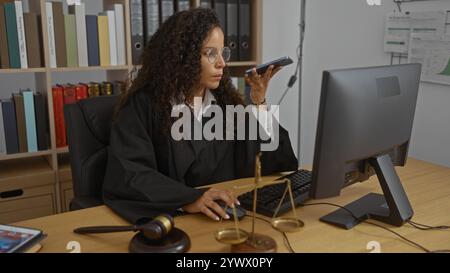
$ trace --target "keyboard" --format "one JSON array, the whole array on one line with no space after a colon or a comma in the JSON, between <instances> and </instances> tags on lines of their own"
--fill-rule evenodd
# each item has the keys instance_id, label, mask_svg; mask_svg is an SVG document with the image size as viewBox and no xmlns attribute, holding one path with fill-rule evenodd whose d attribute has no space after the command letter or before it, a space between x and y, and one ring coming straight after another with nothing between
<instances>
[{"instance_id":1,"label":"keyboard","mask_svg":"<svg viewBox=\"0 0 450 273\"><path fill-rule=\"evenodd\" d=\"M275 211L282 197L287 185L286 183L280 183L282 184L268 185L258 189L257 194L257 199L256 212L269 217L273 217ZM297 206L309 199L309 195L311 184L311 179L312 175L310 171L304 170L299 170L290 174L277 179L278 181L285 178L290 179L293 196L295 206ZM238 196L238 199L242 207L249 211L253 211L253 195L254 191L251 191ZM279 216L286 212L292 211L292 205L291 205L289 193L287 193L279 210L277 216Z\"/></svg>"}]
</instances>

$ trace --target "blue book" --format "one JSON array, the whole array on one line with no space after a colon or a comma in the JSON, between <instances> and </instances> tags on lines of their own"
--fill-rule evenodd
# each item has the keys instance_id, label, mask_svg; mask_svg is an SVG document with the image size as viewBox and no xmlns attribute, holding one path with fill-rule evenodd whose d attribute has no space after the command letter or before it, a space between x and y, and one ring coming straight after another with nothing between
<instances>
[{"instance_id":1,"label":"blue book","mask_svg":"<svg viewBox=\"0 0 450 273\"><path fill-rule=\"evenodd\" d=\"M1 101L2 107L3 120L6 145L7 154L13 154L19 152L19 148L17 128L15 109L14 101L10 99Z\"/></svg>"},{"instance_id":2,"label":"blue book","mask_svg":"<svg viewBox=\"0 0 450 273\"><path fill-rule=\"evenodd\" d=\"M25 90L27 91L21 91L22 94L24 99L25 120L26 128L27 142L28 148L28 152L37 152L38 150L37 144L36 125L35 113L33 92L29 90Z\"/></svg>"},{"instance_id":3,"label":"blue book","mask_svg":"<svg viewBox=\"0 0 450 273\"><path fill-rule=\"evenodd\" d=\"M97 20L98 20L97 16L93 15L86 15L86 28L87 36L88 58L88 65L91 66L99 66L100 64L99 50L98 29L98 24Z\"/></svg>"}]
</instances>

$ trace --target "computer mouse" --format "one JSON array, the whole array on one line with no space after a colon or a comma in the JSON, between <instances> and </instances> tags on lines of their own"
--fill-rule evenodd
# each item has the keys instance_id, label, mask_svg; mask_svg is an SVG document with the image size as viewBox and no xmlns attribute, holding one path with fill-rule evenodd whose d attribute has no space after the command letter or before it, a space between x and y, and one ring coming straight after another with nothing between
<instances>
[{"instance_id":1,"label":"computer mouse","mask_svg":"<svg viewBox=\"0 0 450 273\"><path fill-rule=\"evenodd\" d=\"M226 208L225 212L229 215L230 219L230 220L234 220L234 215L233 208L226 206L226 204L224 201L220 200L216 200L215 202L219 204L222 208ZM247 212L245 209L238 205L235 205L237 219L240 220L245 217L245 216Z\"/></svg>"}]
</instances>

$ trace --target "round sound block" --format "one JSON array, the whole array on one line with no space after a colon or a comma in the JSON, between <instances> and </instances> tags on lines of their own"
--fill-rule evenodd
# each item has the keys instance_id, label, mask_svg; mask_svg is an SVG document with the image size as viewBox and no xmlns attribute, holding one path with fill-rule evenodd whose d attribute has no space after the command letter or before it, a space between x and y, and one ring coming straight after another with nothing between
<instances>
[{"instance_id":1,"label":"round sound block","mask_svg":"<svg viewBox=\"0 0 450 273\"><path fill-rule=\"evenodd\" d=\"M173 228L170 233L160 240L150 240L145 237L142 232L137 233L130 242L129 249L130 253L178 253L187 252L190 247L190 240L187 234L183 231L177 228Z\"/></svg>"}]
</instances>

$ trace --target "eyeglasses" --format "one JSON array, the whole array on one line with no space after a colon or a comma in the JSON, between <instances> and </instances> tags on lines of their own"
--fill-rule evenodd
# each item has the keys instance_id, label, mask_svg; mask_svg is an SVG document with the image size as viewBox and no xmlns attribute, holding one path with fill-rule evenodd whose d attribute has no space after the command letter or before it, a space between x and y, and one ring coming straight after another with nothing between
<instances>
[{"instance_id":1,"label":"eyeglasses","mask_svg":"<svg viewBox=\"0 0 450 273\"><path fill-rule=\"evenodd\" d=\"M207 48L204 53L208 60L211 64L215 64L217 60L219 55L218 50L217 48ZM224 61L227 62L229 61L231 54L231 49L227 47L223 47L221 51L221 55Z\"/></svg>"}]
</instances>

